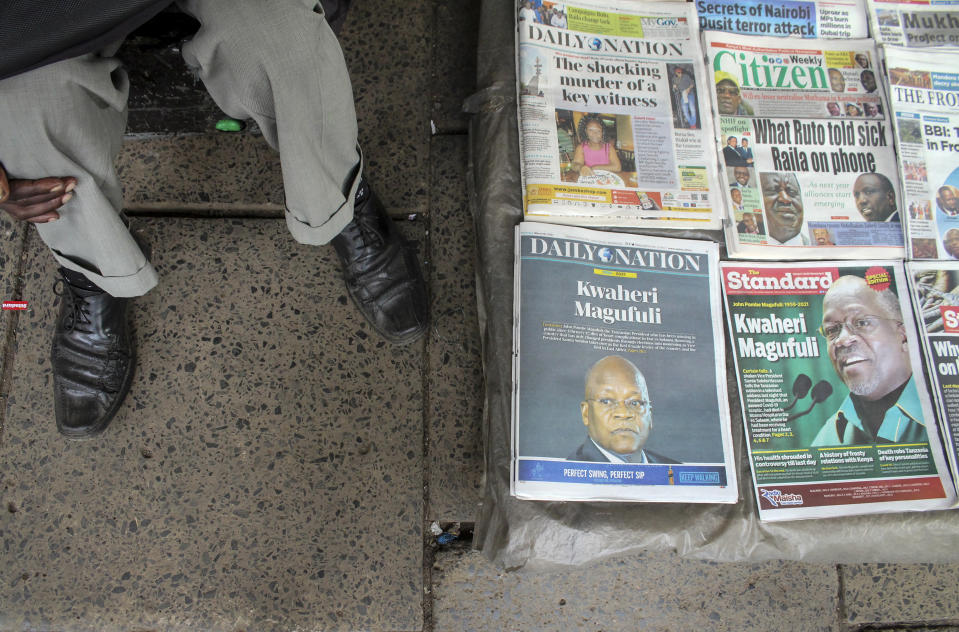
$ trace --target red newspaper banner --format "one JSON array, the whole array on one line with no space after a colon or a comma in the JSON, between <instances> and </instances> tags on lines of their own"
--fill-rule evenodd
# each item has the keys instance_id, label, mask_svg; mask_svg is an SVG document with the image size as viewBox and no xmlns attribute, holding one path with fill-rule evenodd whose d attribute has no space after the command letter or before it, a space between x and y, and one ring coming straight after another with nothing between
<instances>
[{"instance_id":1,"label":"red newspaper banner","mask_svg":"<svg viewBox=\"0 0 959 632\"><path fill-rule=\"evenodd\" d=\"M8 311L11 310L24 310L28 309L28 301L2 301L2 310Z\"/></svg>"},{"instance_id":2,"label":"red newspaper banner","mask_svg":"<svg viewBox=\"0 0 959 632\"><path fill-rule=\"evenodd\" d=\"M840 275L838 268L780 268L743 266L741 267L724 267L723 280L727 294L735 295L823 295Z\"/></svg>"},{"instance_id":3,"label":"red newspaper banner","mask_svg":"<svg viewBox=\"0 0 959 632\"><path fill-rule=\"evenodd\" d=\"M919 477L921 478L825 483L815 483L784 485L760 485L758 490L761 509L770 510L800 507L819 507L823 506L945 498L945 493L939 476Z\"/></svg>"},{"instance_id":4,"label":"red newspaper banner","mask_svg":"<svg viewBox=\"0 0 959 632\"><path fill-rule=\"evenodd\" d=\"M947 333L959 333L959 306L940 306L940 311L943 321L943 331Z\"/></svg>"}]
</instances>

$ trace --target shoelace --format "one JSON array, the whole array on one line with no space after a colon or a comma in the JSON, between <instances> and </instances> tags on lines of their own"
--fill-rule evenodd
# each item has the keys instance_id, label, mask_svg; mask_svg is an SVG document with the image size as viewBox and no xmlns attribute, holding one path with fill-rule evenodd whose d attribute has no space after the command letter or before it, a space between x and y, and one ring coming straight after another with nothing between
<instances>
[{"instance_id":1,"label":"shoelace","mask_svg":"<svg viewBox=\"0 0 959 632\"><path fill-rule=\"evenodd\" d=\"M79 323L89 324L91 322L87 313L87 308L86 297L82 295L71 285L63 279L59 279L54 286L54 293L69 302L67 306L68 311L64 319L64 326L67 331L73 331Z\"/></svg>"},{"instance_id":2,"label":"shoelace","mask_svg":"<svg viewBox=\"0 0 959 632\"><path fill-rule=\"evenodd\" d=\"M82 295L74 287L61 278L54 286L54 293L67 301L67 312L64 318L64 328L68 331L74 331L78 324L90 324L91 320L87 312L88 306L86 301L87 297ZM131 356L119 348L117 339L113 338L106 354L106 361L102 368L107 370L98 380L98 384L103 391L112 393L120 390L126 370L126 366Z\"/></svg>"}]
</instances>

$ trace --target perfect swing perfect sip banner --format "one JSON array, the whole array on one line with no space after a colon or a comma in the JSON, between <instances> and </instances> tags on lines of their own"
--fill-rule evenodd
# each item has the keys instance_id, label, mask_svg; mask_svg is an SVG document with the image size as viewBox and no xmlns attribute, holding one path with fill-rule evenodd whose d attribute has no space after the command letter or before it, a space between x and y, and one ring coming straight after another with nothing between
<instances>
[{"instance_id":1,"label":"perfect swing perfect sip banner","mask_svg":"<svg viewBox=\"0 0 959 632\"><path fill-rule=\"evenodd\" d=\"M722 264L723 287L760 519L770 521L882 512L942 509L955 506L955 495L925 383L902 263L891 261L834 262L779 263L731 262Z\"/></svg>"},{"instance_id":2,"label":"perfect swing perfect sip banner","mask_svg":"<svg viewBox=\"0 0 959 632\"><path fill-rule=\"evenodd\" d=\"M516 232L511 493L519 498L539 500L591 500L735 503L738 493L726 389L724 341L718 280L718 246L711 242L656 238L536 223L521 223Z\"/></svg>"}]
</instances>

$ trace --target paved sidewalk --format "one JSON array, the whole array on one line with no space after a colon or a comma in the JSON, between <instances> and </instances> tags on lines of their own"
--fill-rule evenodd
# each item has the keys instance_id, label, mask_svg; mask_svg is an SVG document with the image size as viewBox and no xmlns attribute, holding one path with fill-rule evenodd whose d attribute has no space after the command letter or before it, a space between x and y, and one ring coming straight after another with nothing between
<instances>
[{"instance_id":1,"label":"paved sidewalk","mask_svg":"<svg viewBox=\"0 0 959 632\"><path fill-rule=\"evenodd\" d=\"M152 246L161 284L135 304L137 371L131 395L104 436L87 442L67 442L56 433L52 417L49 342L56 306L53 262L33 230L0 218L0 298L29 300L30 310L0 315L0 630L98 631L489 630L959 630L959 565L819 565L792 563L720 564L656 552L548 574L506 573L469 549L469 527L476 517L482 480L482 371L475 299L473 234L466 193L467 123L457 106L472 89L477 7L438 0L356 0L342 38L353 75L361 133L371 178L402 230L416 245L430 283L432 326L425 341L398 347L378 339L347 298L332 248L299 246L286 234L278 160L256 134L221 135L200 127L219 115L200 95L159 105L171 117L156 119L149 91L134 100L131 135L119 161L128 208ZM465 537L440 546L430 529L434 522Z\"/></svg>"}]
</instances>

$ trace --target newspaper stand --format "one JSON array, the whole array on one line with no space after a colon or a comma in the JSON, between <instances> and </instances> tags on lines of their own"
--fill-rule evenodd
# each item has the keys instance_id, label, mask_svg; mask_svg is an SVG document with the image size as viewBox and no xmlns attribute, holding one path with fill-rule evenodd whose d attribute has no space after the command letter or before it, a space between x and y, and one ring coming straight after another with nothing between
<instances>
[{"instance_id":1,"label":"newspaper stand","mask_svg":"<svg viewBox=\"0 0 959 632\"><path fill-rule=\"evenodd\" d=\"M516 117L516 91L513 1L489 0L482 3L478 58L477 92L467 100L466 107L473 115L470 125L470 197L477 238L477 288L486 388L484 423L486 473L483 504L474 542L495 564L508 569L543 569L592 563L602 558L638 552L645 549L676 550L681 556L722 561L752 561L783 559L830 563L885 562L959 562L959 516L952 511L914 512L761 524L749 485L751 478L743 451L743 431L734 374L728 374L735 448L741 467L739 504L715 505L576 503L521 501L509 496L512 316L514 226L523 219ZM688 232L668 236L723 241L719 232Z\"/></svg>"}]
</instances>

